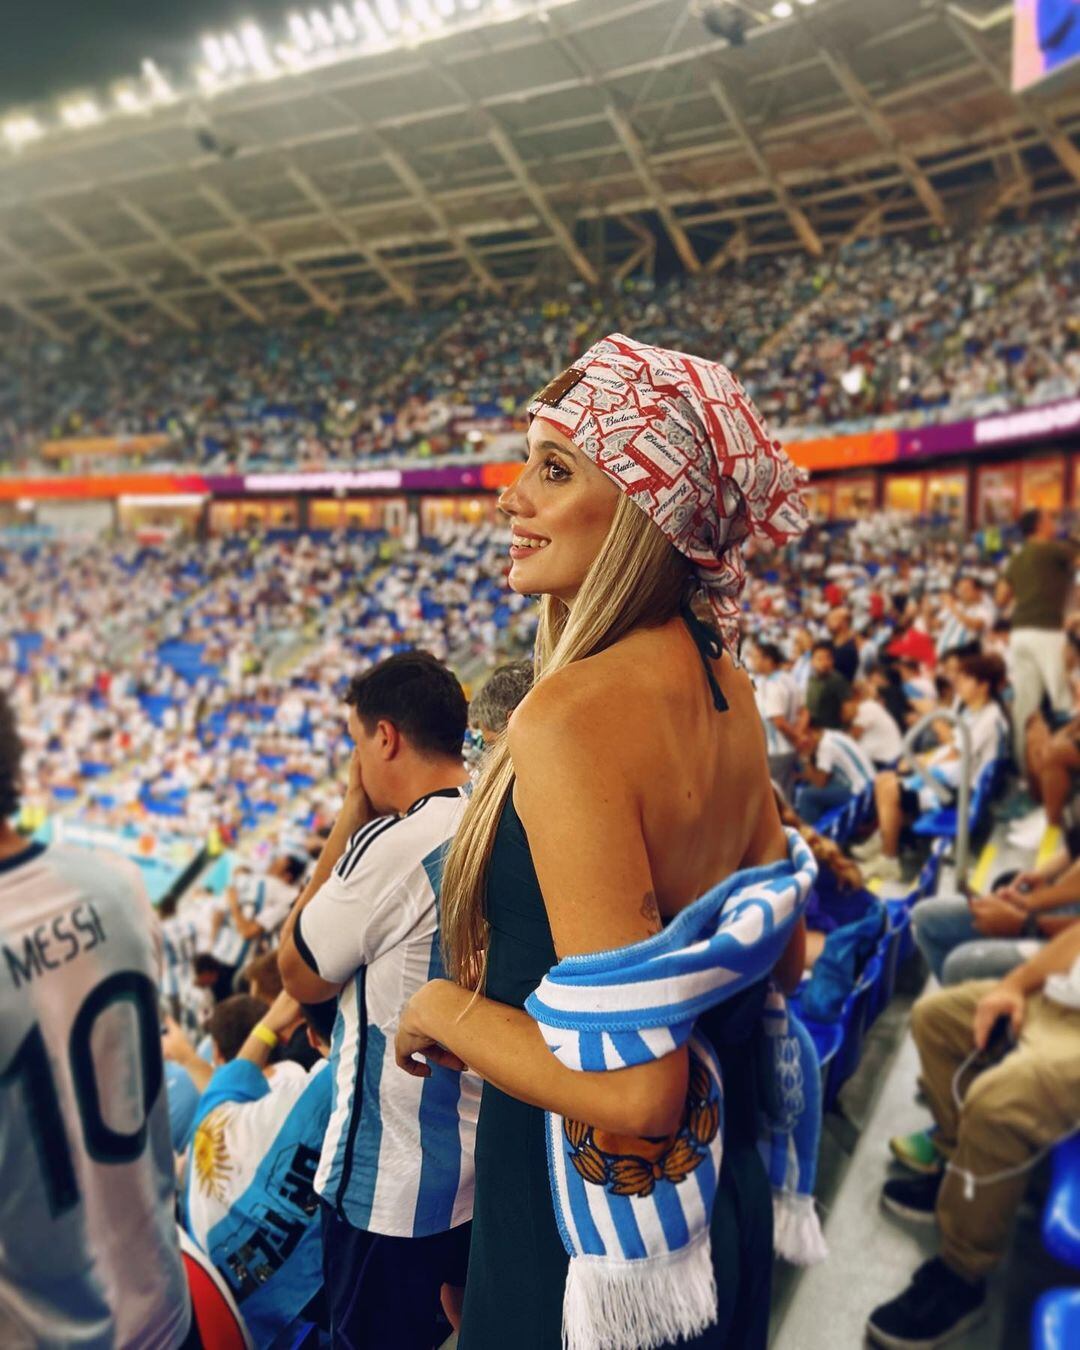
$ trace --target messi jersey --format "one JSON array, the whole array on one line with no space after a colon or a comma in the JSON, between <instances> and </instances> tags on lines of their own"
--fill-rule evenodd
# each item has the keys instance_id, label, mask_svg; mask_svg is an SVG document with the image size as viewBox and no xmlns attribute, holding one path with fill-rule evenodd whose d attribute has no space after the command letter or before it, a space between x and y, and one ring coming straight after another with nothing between
<instances>
[{"instance_id":1,"label":"messi jersey","mask_svg":"<svg viewBox=\"0 0 1080 1350\"><path fill-rule=\"evenodd\" d=\"M160 951L157 925L135 866L85 850L35 845L0 866L0 1346L90 1350L173 1350L188 1333L190 1309L174 1218L173 1156L161 1056L158 977Z\"/></svg>"},{"instance_id":2,"label":"messi jersey","mask_svg":"<svg viewBox=\"0 0 1080 1350\"><path fill-rule=\"evenodd\" d=\"M184 1227L193 1239L209 1256L228 1285L256 1345L266 1345L303 1310L322 1285L319 1203L312 1186L330 1113L333 1075L322 1061L309 1074L293 1063L277 1065L272 1086L262 1071L248 1060L235 1060L216 1071L198 1106L183 1188Z\"/></svg>"}]
</instances>

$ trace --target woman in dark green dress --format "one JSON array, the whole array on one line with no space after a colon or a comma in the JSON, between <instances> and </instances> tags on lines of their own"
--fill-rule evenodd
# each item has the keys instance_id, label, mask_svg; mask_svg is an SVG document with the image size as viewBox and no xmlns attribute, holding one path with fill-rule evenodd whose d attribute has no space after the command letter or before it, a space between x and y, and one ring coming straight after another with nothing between
<instances>
[{"instance_id":1,"label":"woman in dark green dress","mask_svg":"<svg viewBox=\"0 0 1080 1350\"><path fill-rule=\"evenodd\" d=\"M611 1151L638 1152L677 1131L687 1091L686 1049L636 1067L597 1073L567 1069L552 1055L522 1004L559 958L638 943L732 871L785 858L786 844L769 781L764 738L750 682L688 605L696 585L711 586L712 613L730 643L741 576L736 544L755 530L779 540L803 521L792 472L728 372L695 359L641 347L615 335L537 397L525 470L499 503L512 522L510 586L544 596L537 645L537 681L491 756L446 864L441 891L448 980L431 981L403 1010L397 1041L398 1065L412 1073L428 1072L417 1056L474 1069L486 1080L476 1147L476 1201L460 1350L559 1350L568 1259L556 1227L547 1170L545 1110L604 1131ZM718 1294L715 1323L686 1346L757 1350L765 1346L771 1261L771 1194L756 1148L757 1085L755 1071L764 988L760 983L697 1022L718 1051L724 1082L723 1161L709 1229ZM634 454L626 428L637 408L655 406L648 431L671 450L671 463L653 473L648 503L642 501ZM738 464L723 455L722 425L750 450ZM680 482L678 455L701 471ZM678 361L688 377L677 390L671 362Z\"/></svg>"}]
</instances>

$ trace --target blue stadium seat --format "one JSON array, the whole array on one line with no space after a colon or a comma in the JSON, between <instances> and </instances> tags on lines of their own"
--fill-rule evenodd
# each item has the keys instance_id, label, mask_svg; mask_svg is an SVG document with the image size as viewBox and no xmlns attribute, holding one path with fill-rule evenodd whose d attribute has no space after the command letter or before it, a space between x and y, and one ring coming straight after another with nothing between
<instances>
[{"instance_id":1,"label":"blue stadium seat","mask_svg":"<svg viewBox=\"0 0 1080 1350\"><path fill-rule=\"evenodd\" d=\"M1031 1328L1031 1350L1073 1350L1080 1345L1080 1289L1050 1290L1041 1296L1033 1308Z\"/></svg>"},{"instance_id":2,"label":"blue stadium seat","mask_svg":"<svg viewBox=\"0 0 1080 1350\"><path fill-rule=\"evenodd\" d=\"M1080 1270L1080 1132L1054 1149L1051 1187L1043 1215L1042 1226L1043 1240L1048 1251L1057 1259ZM1080 1345L1080 1338L1075 1343Z\"/></svg>"},{"instance_id":3,"label":"blue stadium seat","mask_svg":"<svg viewBox=\"0 0 1080 1350\"><path fill-rule=\"evenodd\" d=\"M825 1110L834 1106L840 1089L857 1067L861 1057L863 1042L868 1025L870 1002L882 974L881 958L875 955L865 968L859 982L846 1002L840 1021L842 1040L831 1066L824 1102Z\"/></svg>"},{"instance_id":4,"label":"blue stadium seat","mask_svg":"<svg viewBox=\"0 0 1080 1350\"><path fill-rule=\"evenodd\" d=\"M881 977L872 992L868 1012L868 1026L872 1024L888 1004L895 990L896 979L903 944L911 923L911 913L905 902L901 901L886 902L888 924L877 953L882 965Z\"/></svg>"},{"instance_id":5,"label":"blue stadium seat","mask_svg":"<svg viewBox=\"0 0 1080 1350\"><path fill-rule=\"evenodd\" d=\"M1003 761L995 761L985 767L976 782L969 805L969 829L972 834L976 831L988 807L1001 771L999 766ZM911 827L914 834L923 837L955 839L957 830L957 810L955 806L936 808L920 816Z\"/></svg>"}]
</instances>

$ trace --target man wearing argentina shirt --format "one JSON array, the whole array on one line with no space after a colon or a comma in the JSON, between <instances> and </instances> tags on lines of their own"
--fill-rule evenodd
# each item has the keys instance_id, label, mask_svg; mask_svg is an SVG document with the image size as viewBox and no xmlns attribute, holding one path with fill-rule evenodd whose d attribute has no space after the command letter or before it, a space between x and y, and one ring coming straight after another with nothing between
<instances>
[{"instance_id":1,"label":"man wearing argentina shirt","mask_svg":"<svg viewBox=\"0 0 1080 1350\"><path fill-rule=\"evenodd\" d=\"M939 660L953 652L968 654L979 649L983 636L992 629L995 618L994 606L983 595L981 581L969 574L964 574L959 577L951 594L941 599L942 612L938 629L936 647Z\"/></svg>"},{"instance_id":2,"label":"man wearing argentina shirt","mask_svg":"<svg viewBox=\"0 0 1080 1350\"><path fill-rule=\"evenodd\" d=\"M825 813L844 804L853 796L874 784L875 769L862 748L851 736L835 730L810 727L804 735L801 748L804 756L802 775L805 780L797 787L794 804L796 811L806 823L813 824Z\"/></svg>"},{"instance_id":3,"label":"man wearing argentina shirt","mask_svg":"<svg viewBox=\"0 0 1080 1350\"><path fill-rule=\"evenodd\" d=\"M422 985L443 975L439 949L438 896L443 858L465 810L468 776L461 756L468 709L458 680L430 654L414 651L390 657L351 682L345 697L354 749L345 803L309 883L283 928L279 960L286 990L303 1004L339 997L331 1048L332 1106L314 1185L321 1203L324 1279L334 1347L428 1350L436 1343L441 1288L464 1286L473 1195L473 1146L481 1083L472 1075L432 1064L429 1078L411 1077L395 1067L394 1044L400 1010Z\"/></svg>"}]
</instances>

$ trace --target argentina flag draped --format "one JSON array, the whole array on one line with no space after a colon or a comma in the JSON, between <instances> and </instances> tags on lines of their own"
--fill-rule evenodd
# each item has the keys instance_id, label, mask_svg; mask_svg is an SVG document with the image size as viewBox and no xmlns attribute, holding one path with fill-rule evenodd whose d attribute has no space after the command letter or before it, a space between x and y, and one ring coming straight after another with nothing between
<instances>
[{"instance_id":1,"label":"argentina flag draped","mask_svg":"<svg viewBox=\"0 0 1080 1350\"><path fill-rule=\"evenodd\" d=\"M679 1130L663 1139L632 1139L549 1114L546 1121L550 1180L557 1225L571 1259L564 1300L563 1337L566 1350L643 1350L700 1333L717 1319L717 1300L708 1228L722 1159L723 1087L718 1060L710 1042L693 1031L698 1015L767 977L785 950L808 899L818 866L798 833L787 830L788 858L735 874L678 914L662 932L630 947L566 958L551 970L525 1004L558 1060L576 1071L606 1071L650 1062L686 1045L689 1052L689 1091ZM762 1141L775 1189L803 1195L808 1248L824 1249L806 1187L812 1184L820 1117L820 1098L800 1089L818 1071L811 1046L789 1027L782 998L771 992L765 1017L781 1104Z\"/></svg>"}]
</instances>

